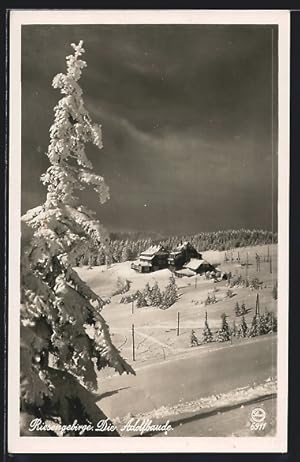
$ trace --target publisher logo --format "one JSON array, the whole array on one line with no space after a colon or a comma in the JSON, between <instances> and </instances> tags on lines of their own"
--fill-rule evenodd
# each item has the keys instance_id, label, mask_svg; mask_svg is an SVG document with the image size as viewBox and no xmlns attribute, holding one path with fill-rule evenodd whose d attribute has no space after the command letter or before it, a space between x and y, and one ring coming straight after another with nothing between
<instances>
[{"instance_id":1,"label":"publisher logo","mask_svg":"<svg viewBox=\"0 0 300 462\"><path fill-rule=\"evenodd\" d=\"M258 432L262 431L266 429L267 424L265 420L267 415L265 410L260 407L259 407L252 409L252 410L250 414L250 430L253 431L258 431Z\"/></svg>"},{"instance_id":2,"label":"publisher logo","mask_svg":"<svg viewBox=\"0 0 300 462\"><path fill-rule=\"evenodd\" d=\"M266 416L266 413L264 409L259 407L258 408L254 408L251 412L251 420L256 423L261 423L265 420Z\"/></svg>"}]
</instances>

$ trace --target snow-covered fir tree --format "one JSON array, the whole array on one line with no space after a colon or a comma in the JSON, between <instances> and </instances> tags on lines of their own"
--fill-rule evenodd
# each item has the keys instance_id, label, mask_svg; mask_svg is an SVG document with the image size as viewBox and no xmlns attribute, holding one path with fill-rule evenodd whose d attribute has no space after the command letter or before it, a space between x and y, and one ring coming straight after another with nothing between
<instances>
[{"instance_id":1,"label":"snow-covered fir tree","mask_svg":"<svg viewBox=\"0 0 300 462\"><path fill-rule=\"evenodd\" d=\"M88 269L92 269L94 265L94 258L91 254L88 259Z\"/></svg>"},{"instance_id":2,"label":"snow-covered fir tree","mask_svg":"<svg viewBox=\"0 0 300 462\"><path fill-rule=\"evenodd\" d=\"M277 322L277 318L274 312L272 311L268 313L268 317L267 321L268 329L269 332L277 332L277 326L278 328Z\"/></svg>"},{"instance_id":3,"label":"snow-covered fir tree","mask_svg":"<svg viewBox=\"0 0 300 462\"><path fill-rule=\"evenodd\" d=\"M100 248L97 254L96 261L96 265L99 266L104 265L105 261L105 254L104 250Z\"/></svg>"},{"instance_id":4,"label":"snow-covered fir tree","mask_svg":"<svg viewBox=\"0 0 300 462\"><path fill-rule=\"evenodd\" d=\"M144 296L144 292L137 290L134 297L136 301L136 308L141 308L147 306L147 302Z\"/></svg>"},{"instance_id":5,"label":"snow-covered fir tree","mask_svg":"<svg viewBox=\"0 0 300 462\"><path fill-rule=\"evenodd\" d=\"M232 336L236 337L237 335L238 330L235 320L233 320L232 329Z\"/></svg>"},{"instance_id":6,"label":"snow-covered fir tree","mask_svg":"<svg viewBox=\"0 0 300 462\"><path fill-rule=\"evenodd\" d=\"M240 310L240 314L243 315L244 315L248 312L247 311L245 303L242 303Z\"/></svg>"},{"instance_id":7,"label":"snow-covered fir tree","mask_svg":"<svg viewBox=\"0 0 300 462\"><path fill-rule=\"evenodd\" d=\"M90 142L102 149L101 126L93 123L84 104L81 88L78 83L86 63L80 58L84 51L82 40L78 45L72 44L74 53L66 58L67 71L56 76L53 80L53 87L60 90L62 97L54 109L54 122L50 129L50 142L47 153L51 165L40 179L47 188L45 203L27 212L22 218L23 226L31 230L31 242L22 249L21 280L21 412L26 414L50 420L57 419L64 424L68 424L76 418L80 421L84 419L94 423L105 416L96 405L88 391L98 387L94 361L99 369L109 365L121 373L135 373L126 362L112 343L109 332L109 328L101 314L104 301L83 282L73 268L76 259L87 253L91 246L105 246L108 242L108 235L92 211L80 203L75 191L91 188L98 194L101 205L109 198L109 191L103 177L95 174L85 152L85 144Z\"/></svg>"},{"instance_id":8,"label":"snow-covered fir tree","mask_svg":"<svg viewBox=\"0 0 300 462\"><path fill-rule=\"evenodd\" d=\"M150 286L149 282L147 282L144 288L143 293L143 297L145 301L146 305L144 306L151 306L152 304L152 290Z\"/></svg>"},{"instance_id":9,"label":"snow-covered fir tree","mask_svg":"<svg viewBox=\"0 0 300 462\"><path fill-rule=\"evenodd\" d=\"M205 343L210 343L214 341L213 335L208 323L207 310L205 313L205 321L204 328L202 334L202 342Z\"/></svg>"},{"instance_id":10,"label":"snow-covered fir tree","mask_svg":"<svg viewBox=\"0 0 300 462\"><path fill-rule=\"evenodd\" d=\"M161 307L162 309L166 309L173 305L178 299L178 290L175 279L174 275L172 275L169 280L170 281L168 285L166 287L162 295L162 300Z\"/></svg>"},{"instance_id":11,"label":"snow-covered fir tree","mask_svg":"<svg viewBox=\"0 0 300 462\"><path fill-rule=\"evenodd\" d=\"M263 317L259 314L255 314L252 320L252 323L249 329L249 334L248 332L249 337L253 337L257 336L262 335L265 333L265 323Z\"/></svg>"},{"instance_id":12,"label":"snow-covered fir tree","mask_svg":"<svg viewBox=\"0 0 300 462\"><path fill-rule=\"evenodd\" d=\"M198 346L199 344L199 343L198 339L194 330L192 329L191 333L191 337L190 341L191 343L191 347Z\"/></svg>"},{"instance_id":13,"label":"snow-covered fir tree","mask_svg":"<svg viewBox=\"0 0 300 462\"><path fill-rule=\"evenodd\" d=\"M219 342L222 342L229 341L231 337L231 333L229 325L227 321L227 315L224 313L222 313L221 318L221 327L218 332L216 340Z\"/></svg>"},{"instance_id":14,"label":"snow-covered fir tree","mask_svg":"<svg viewBox=\"0 0 300 462\"><path fill-rule=\"evenodd\" d=\"M277 321L276 317L272 311L269 311L267 309L263 315L261 315L261 330L263 334L264 334L277 331Z\"/></svg>"},{"instance_id":15,"label":"snow-covered fir tree","mask_svg":"<svg viewBox=\"0 0 300 462\"><path fill-rule=\"evenodd\" d=\"M237 316L237 317L241 315L241 311L240 306L238 302L236 302L234 310L235 312L235 316Z\"/></svg>"},{"instance_id":16,"label":"snow-covered fir tree","mask_svg":"<svg viewBox=\"0 0 300 462\"><path fill-rule=\"evenodd\" d=\"M162 303L162 295L159 287L157 282L155 282L152 288L151 293L151 305L155 307L159 307Z\"/></svg>"},{"instance_id":17,"label":"snow-covered fir tree","mask_svg":"<svg viewBox=\"0 0 300 462\"><path fill-rule=\"evenodd\" d=\"M248 327L244 316L242 316L242 318L237 330L237 335L239 338L243 338L247 337L248 333Z\"/></svg>"},{"instance_id":18,"label":"snow-covered fir tree","mask_svg":"<svg viewBox=\"0 0 300 462\"><path fill-rule=\"evenodd\" d=\"M124 262L131 260L131 252L130 247L128 241L125 241L123 245L123 248L121 252L121 261Z\"/></svg>"}]
</instances>

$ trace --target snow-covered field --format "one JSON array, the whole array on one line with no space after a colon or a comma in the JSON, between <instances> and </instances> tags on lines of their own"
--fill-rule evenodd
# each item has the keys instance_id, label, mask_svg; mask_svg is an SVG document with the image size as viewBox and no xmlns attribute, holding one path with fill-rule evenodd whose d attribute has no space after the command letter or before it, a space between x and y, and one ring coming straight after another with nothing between
<instances>
[{"instance_id":1,"label":"snow-covered field","mask_svg":"<svg viewBox=\"0 0 300 462\"><path fill-rule=\"evenodd\" d=\"M227 419L233 409L235 414L254 401L267 398L271 400L269 413L267 417L268 429L271 422L271 415L275 413L276 387L276 347L277 339L275 334L266 335L234 345L228 344L219 349L193 350L190 354L183 357L178 356L147 365L141 366L136 369L136 376L125 376L99 377L99 390L98 401L101 408L117 425L118 429L122 430L122 425L131 419L150 419L160 422L170 420L176 428L176 432L171 432L169 436L175 436L180 429L180 422L183 426L181 436L191 436L190 432L196 436L200 436L200 427L197 434L197 425L202 427L202 436L209 436L215 433L203 422L211 415L210 411L224 413L222 420L224 427L219 425L219 431L223 431L223 435L229 435L235 430L228 425ZM241 417L239 430L243 432L247 431L249 422L249 410L247 421L243 412ZM235 420L239 417L235 415Z\"/></svg>"},{"instance_id":2,"label":"snow-covered field","mask_svg":"<svg viewBox=\"0 0 300 462\"><path fill-rule=\"evenodd\" d=\"M117 263L108 268L101 266L90 269L86 267L76 268L79 274L98 295L111 297L111 303L105 306L102 313L109 325L114 343L128 360L132 361L132 323L135 330L135 348L136 364L154 361L179 355L190 350L190 338L192 328L200 340L206 311L210 328L214 331L219 329L221 321L220 317L223 312L227 313L230 326L234 320L238 326L241 317L235 317L234 307L237 301L240 305L244 302L248 311L245 317L249 326L253 318L257 293L259 293L260 310L262 314L265 309L276 312L277 304L272 295L272 291L277 279L277 245L269 246L269 252L272 257L272 273L270 273L270 263L265 261L268 251L267 246L260 246L233 250L233 262L224 263L224 252L212 251L204 252L204 258L216 265L222 270L229 271L234 275L241 275L245 278L246 268L243 264L246 260L247 252L249 261L248 274L249 279L256 277L262 282L260 290L252 290L248 288L234 288L232 298L227 297L228 288L225 281L214 283L203 276L176 278L176 283L179 290L179 300L166 311L155 307L134 308L132 314L132 304L120 304L122 295L111 296L115 290L118 278L127 279L131 282L130 290L127 295L143 289L148 282L152 286L156 281L162 290L168 284L171 272L166 269L147 274L141 274L131 269L131 262ZM215 288L217 303L205 306L204 302L208 294L212 294ZM260 254L261 262L260 272L256 272L255 253ZM177 332L178 311L180 315L180 328L178 337ZM211 349L221 345L209 345ZM239 252L240 262L236 261ZM205 345L197 348L207 348Z\"/></svg>"},{"instance_id":3,"label":"snow-covered field","mask_svg":"<svg viewBox=\"0 0 300 462\"><path fill-rule=\"evenodd\" d=\"M210 432L214 436L247 436L252 433L253 436L271 435L275 433L276 425L276 400L277 382L273 379L269 378L258 386L250 386L240 387L225 393L209 395L198 399L184 402L180 402L172 406L163 406L147 413L136 414L133 419L140 419L140 421L151 421L152 424L162 424L169 420L172 428L171 432L157 432L157 436L203 436L208 436ZM263 430L258 431L251 427L251 410L259 406L266 410L267 423ZM117 428L126 428L126 423L134 417L130 413L125 416L113 419ZM123 436L131 436L140 433L132 431L130 435L126 430ZM218 434L216 434L216 423L219 425ZM232 424L233 417L236 422L234 428ZM214 419L214 422L207 421ZM230 425L227 424L230 419Z\"/></svg>"},{"instance_id":4,"label":"snow-covered field","mask_svg":"<svg viewBox=\"0 0 300 462\"><path fill-rule=\"evenodd\" d=\"M237 302L244 303L249 311L245 317L249 327L254 314L256 298L259 292L260 313L267 309L276 313L277 303L273 297L273 288L277 280L277 245L271 245L268 249L272 259L272 268L267 260L268 246L261 246L237 249L227 255L234 260L224 263L224 252L210 251L204 253L204 258L213 264L217 264L220 269L245 278L247 270L249 279L258 278L261 283L259 291L240 287L232 289L234 295L228 299L226 281L215 283L202 276L176 278L179 295L178 301L168 309L164 310L154 307L134 308L132 314L132 304L120 303L122 295L112 295L116 289L118 278L131 281L130 289L127 295L143 289L148 282L152 286L156 281L162 290L168 284L171 272L167 269L148 274L140 274L131 269L131 262L113 264L109 269L105 266L90 269L86 267L76 268L79 274L97 294L111 298L111 303L105 306L102 313L109 325L114 344L120 349L122 354L133 366L137 372L136 376L118 376L110 369L103 370L99 375L99 388L101 407L109 417L121 422L129 416L149 415L156 419L163 415L172 415L173 420L187 412L198 415L203 409L238 404L232 411L219 411L221 416L210 416L211 421L223 419L220 429L228 435L233 433L225 422L233 421L238 433L237 423L246 417L243 402L263 397L270 388L276 397L276 334L269 334L255 338L239 339L233 338L232 342L214 343L191 348L190 342L192 328L200 340L206 311L211 329L215 333L221 324L220 316L224 311L228 316L229 325L240 322L240 317L235 317L234 307ZM190 423L178 426L173 435L190 436L191 432L200 435L201 424ZM272 416L272 427L268 426L268 433L275 428L275 397L266 404ZM204 302L208 294L213 292L214 286L217 303L205 306ZM135 331L135 362L132 357L132 323ZM260 255L261 264L260 272L256 271L255 253ZM250 435L247 425L240 428L241 435ZM177 336L177 314L180 313L180 330ZM202 435L210 435L204 423ZM248 271L244 264L248 254Z\"/></svg>"}]
</instances>

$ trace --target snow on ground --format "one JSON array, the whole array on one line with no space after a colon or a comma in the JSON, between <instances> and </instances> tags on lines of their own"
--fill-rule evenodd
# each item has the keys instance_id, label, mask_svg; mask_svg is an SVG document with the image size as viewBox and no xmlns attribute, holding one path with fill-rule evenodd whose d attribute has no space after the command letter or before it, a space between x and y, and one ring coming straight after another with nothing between
<instances>
[{"instance_id":1,"label":"snow on ground","mask_svg":"<svg viewBox=\"0 0 300 462\"><path fill-rule=\"evenodd\" d=\"M185 425L192 422L196 430L195 436L214 436L228 436L234 433L232 426L224 425L224 421L228 420L227 412L231 412L236 409L241 416L238 416L240 424L237 430L244 436L259 436L259 432L255 432L250 429L251 423L251 411L247 408L264 407L263 400L271 400L268 407L267 420L269 425L264 434L269 433L274 430L275 424L274 419L276 412L277 380L271 377L262 383L255 386L248 386L237 388L226 393L215 394L195 400L178 403L172 406L162 406L149 412L134 415L130 413L122 417L113 418L114 423L121 433L122 436L142 436L140 431L134 431L122 430L131 419L133 423L139 419L140 423L150 420L152 425L163 425L166 421L170 421L172 429L169 433L162 433L161 436L179 436L177 428L183 426L180 436L192 436L190 429L185 428ZM222 417L217 419L222 422L221 431L221 435L216 435L216 427L210 428L207 420L215 415ZM199 434L199 420L205 419L205 429ZM246 406L246 419L244 419L244 409Z\"/></svg>"},{"instance_id":2,"label":"snow on ground","mask_svg":"<svg viewBox=\"0 0 300 462\"><path fill-rule=\"evenodd\" d=\"M173 422L174 427L173 431L168 433L167 436L180 437L180 436L199 437L225 437L229 436L234 437L261 437L265 436L272 437L276 435L277 409L277 398L262 397L250 403L236 407L236 406L229 407L216 412L213 410L199 416L190 416L176 423L176 427ZM252 422L251 417L251 412L258 407L264 409L266 414L265 425L258 427L251 427ZM166 436L164 433L158 433L157 437Z\"/></svg>"},{"instance_id":3,"label":"snow on ground","mask_svg":"<svg viewBox=\"0 0 300 462\"><path fill-rule=\"evenodd\" d=\"M105 306L102 313L109 325L113 342L137 372L136 376L116 376L112 369L107 368L98 373L100 400L99 404L110 418L118 419L118 429L125 417L149 417L157 421L168 418L177 424L169 436L229 436L233 434L241 436L252 436L249 427L249 399L259 399L275 391L276 363L276 351L277 336L272 334L250 339L235 339L231 342L213 343L190 348L190 338L192 328L200 340L204 322L205 310L208 314L208 321L212 331L216 332L220 325L220 316L224 311L228 316L229 325L240 323L240 317L235 317L234 308L236 302L245 304L248 311L246 319L249 326L254 315L256 298L259 292L260 311L268 310L276 312L277 304L271 293L277 278L277 244L268 248L272 259L272 268L267 260L268 246L235 249L232 253L227 252L230 262L224 262L224 252L207 251L203 254L205 259L218 266L221 270L245 277L247 271L249 279L257 278L262 282L261 289L233 288L233 296L228 298L226 281L214 283L203 276L176 278L179 291L179 300L167 310L151 307L137 309L130 304L120 304L121 295L112 296L119 278L128 279L131 283L129 294L144 288L147 282L152 286L156 281L162 290L170 280L171 272L167 269L148 274L140 274L131 269L131 262L114 264L110 267L76 268L79 274L99 296L111 296L111 303ZM274 408L274 399L270 399L266 405L271 416L265 433L270 434L275 430L276 412ZM217 303L205 306L204 301L215 289ZM132 356L132 327L133 323L135 332L135 362ZM256 271L256 252L261 256L261 272ZM180 312L180 330L177 336L177 318ZM217 409L217 413L206 415L205 411ZM249 268L244 266L248 254Z\"/></svg>"},{"instance_id":4,"label":"snow on ground","mask_svg":"<svg viewBox=\"0 0 300 462\"><path fill-rule=\"evenodd\" d=\"M237 301L240 305L244 302L247 309L246 322L250 324L254 314L257 293L259 293L261 313L266 309L276 312L277 304L272 295L272 291L277 278L277 245L269 245L235 249L226 255L234 261L225 263L224 258L225 252L209 251L203 253L205 259L214 264L218 264L221 270L230 271L234 275L242 275L245 279L247 270L250 280L256 277L262 282L260 291L245 288L234 288L232 298L227 297L227 290L226 281L214 283L203 276L176 278L176 283L179 289L179 300L167 310L163 310L153 307L135 308L132 314L132 304L120 304L121 295L111 296L116 288L118 278L127 279L131 282L131 289L126 295L133 293L137 290L142 290L148 281L151 287L156 281L162 290L168 284L171 272L166 269L147 274L141 274L131 269L131 262L117 263L108 268L104 266L96 267L89 269L85 267L77 268L80 277L88 283L93 290L101 296L107 296L111 297L111 303L105 306L102 313L109 325L113 341L120 350L125 358L132 361L132 324L134 324L135 332L136 365L180 355L184 351L190 350L190 338L192 328L200 340L206 311L208 315L208 321L212 331L217 331L220 325L220 316L224 311L228 316L229 324L240 322L240 317L235 317L234 308ZM204 302L208 294L212 294L214 289L217 303L205 306ZM260 255L261 261L261 270L257 273L255 257L256 253ZM268 251L272 258L272 268L270 273L270 263L266 260ZM177 318L180 312L180 330L177 336ZM249 264L248 271L244 265L248 257ZM241 261L236 261L239 255Z\"/></svg>"},{"instance_id":5,"label":"snow on ground","mask_svg":"<svg viewBox=\"0 0 300 462\"><path fill-rule=\"evenodd\" d=\"M136 367L136 376L128 375L105 377L104 370L99 374L97 403L109 418L113 418L125 416L129 413L134 416L138 414L151 412L164 406L168 408L184 403L194 401L214 395L219 395L243 387L255 387L269 379L276 376L276 359L277 335L272 335L256 337L252 342L248 341L233 345L227 344L223 348L199 351L192 349L187 354Z\"/></svg>"}]
</instances>

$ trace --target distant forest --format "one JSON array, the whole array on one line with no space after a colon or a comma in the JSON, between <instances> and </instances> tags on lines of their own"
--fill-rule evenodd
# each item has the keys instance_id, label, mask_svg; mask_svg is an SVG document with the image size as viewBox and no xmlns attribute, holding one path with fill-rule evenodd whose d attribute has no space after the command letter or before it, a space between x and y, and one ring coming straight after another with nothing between
<instances>
[{"instance_id":1,"label":"distant forest","mask_svg":"<svg viewBox=\"0 0 300 462\"><path fill-rule=\"evenodd\" d=\"M169 250L173 249L182 242L189 241L199 252L209 250L216 250L223 251L241 247L253 246L266 244L277 243L278 238L277 234L270 231L262 230L251 230L241 229L239 230L228 230L213 232L204 232L193 235L189 235L165 237L152 233L146 236L142 237L142 233L138 232L134 233L117 233L115 232L110 234L110 246L106 249L93 249L90 254L83 256L77 264L96 266L105 264L109 264L131 260L136 260L143 251L153 244L161 244Z\"/></svg>"}]
</instances>

